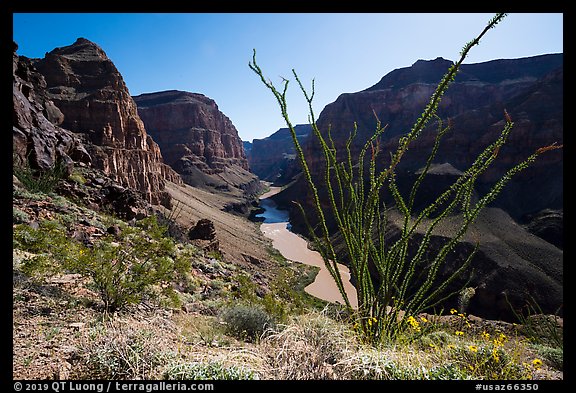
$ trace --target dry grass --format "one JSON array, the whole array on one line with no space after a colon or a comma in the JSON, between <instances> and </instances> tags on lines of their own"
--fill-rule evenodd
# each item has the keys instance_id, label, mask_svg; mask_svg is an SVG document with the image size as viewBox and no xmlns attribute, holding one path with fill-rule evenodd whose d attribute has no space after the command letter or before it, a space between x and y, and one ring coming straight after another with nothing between
<instances>
[{"instance_id":1,"label":"dry grass","mask_svg":"<svg viewBox=\"0 0 576 393\"><path fill-rule=\"evenodd\" d=\"M295 317L289 325L281 326L281 330L268 334L260 343L259 350L269 361L273 379L336 379L334 368L353 348L356 340L354 333L343 324L337 322L319 313L314 312L309 314Z\"/></svg>"}]
</instances>

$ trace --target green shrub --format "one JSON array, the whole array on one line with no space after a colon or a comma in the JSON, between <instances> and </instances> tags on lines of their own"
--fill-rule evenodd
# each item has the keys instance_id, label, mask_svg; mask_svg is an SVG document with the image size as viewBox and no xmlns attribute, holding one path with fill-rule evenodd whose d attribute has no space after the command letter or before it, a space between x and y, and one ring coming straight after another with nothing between
<instances>
[{"instance_id":1,"label":"green shrub","mask_svg":"<svg viewBox=\"0 0 576 393\"><path fill-rule=\"evenodd\" d=\"M168 368L163 374L163 378L169 380L252 380L259 379L257 374L251 370L236 366L226 366L217 361L211 361L207 363L196 362L188 363L179 363Z\"/></svg>"},{"instance_id":2,"label":"green shrub","mask_svg":"<svg viewBox=\"0 0 576 393\"><path fill-rule=\"evenodd\" d=\"M358 144L359 153L353 157L352 146L359 129L355 125L346 141L338 147L329 130L319 130L313 110L314 81L310 90L305 88L295 71L291 70L308 106L309 120L313 135L320 148L322 174L314 179L288 113L287 96L288 80L284 79L280 88L276 87L257 64L255 49L249 66L274 96L290 133L310 195L311 209L296 203L302 214L315 249L320 253L348 308L352 309L337 263L346 258L355 285L358 304L358 321L362 334L374 343L397 336L406 326L405 316L417 315L438 305L457 292L447 293L450 285L469 272L469 268L478 246L448 274L440 279L440 273L444 268L448 256L458 244L482 210L494 200L513 177L534 162L542 153L562 147L554 144L540 148L510 169L479 199L474 196L475 183L490 167L507 141L514 124L507 112L503 109L505 122L498 138L484 149L458 179L430 204L419 212L415 204L417 194L435 159L444 136L451 127L450 120L446 124L437 114L441 100L473 47L479 44L484 35L504 18L507 14L496 14L476 37L464 46L457 61L450 66L436 87L423 111L410 130L399 139L397 149L381 159L380 138L387 128L376 118L376 128L371 136ZM413 184L409 195L402 195L397 184L396 169L411 146L434 120L437 125L434 141L424 168ZM430 253L430 246L435 229L444 219L458 213L462 219L461 224L437 251ZM402 226L398 240L391 241L386 235L392 214L397 214ZM333 233L337 230L344 244L343 255L336 250ZM384 192L388 192L395 202L392 210L384 201ZM424 236L412 245L419 227L424 229ZM320 189L328 196L320 201ZM331 231L328 222L333 222L336 228Z\"/></svg>"},{"instance_id":3,"label":"green shrub","mask_svg":"<svg viewBox=\"0 0 576 393\"><path fill-rule=\"evenodd\" d=\"M71 180L78 184L83 185L87 183L87 181L86 179L80 171L76 170L75 169L69 177L70 181Z\"/></svg>"},{"instance_id":4,"label":"green shrub","mask_svg":"<svg viewBox=\"0 0 576 393\"><path fill-rule=\"evenodd\" d=\"M534 346L539 356L540 356L547 360L550 365L558 370L563 371L563 349L561 348L545 346L546 345L536 345Z\"/></svg>"},{"instance_id":5,"label":"green shrub","mask_svg":"<svg viewBox=\"0 0 576 393\"><path fill-rule=\"evenodd\" d=\"M220 317L225 324L227 333L243 340L252 341L259 339L267 328L272 328L275 324L273 318L260 306L238 304L225 308L221 313Z\"/></svg>"},{"instance_id":6,"label":"green shrub","mask_svg":"<svg viewBox=\"0 0 576 393\"><path fill-rule=\"evenodd\" d=\"M157 286L163 287L162 292L176 305L179 301L168 288L169 283L178 278L185 282L190 266L190 253L187 248L180 253L173 240L165 236L165 228L159 226L155 218L151 217L141 221L135 228L124 225L118 237L106 235L89 247L69 237L66 228L55 221L42 221L37 228L22 224L16 226L13 235L13 248L23 250L37 255L23 260L21 270L29 276L47 277L65 271L81 274L92 279L91 285L100 295L106 311L115 311L127 305L140 302Z\"/></svg>"},{"instance_id":7,"label":"green shrub","mask_svg":"<svg viewBox=\"0 0 576 393\"><path fill-rule=\"evenodd\" d=\"M175 278L176 274L185 274L190 264L185 261L176 253L177 249L173 240L162 236L165 232L151 219L138 225L147 231L143 233L138 227L131 228L127 226L122 229L118 238L111 235L104 237L91 248L85 247L79 250L77 258L68 260L66 267L72 271L92 278L95 289L99 292L107 311L114 311L120 309L129 304L141 302L155 285L166 286Z\"/></svg>"},{"instance_id":8,"label":"green shrub","mask_svg":"<svg viewBox=\"0 0 576 393\"><path fill-rule=\"evenodd\" d=\"M25 212L15 207L13 207L13 224L29 223L30 219L29 215Z\"/></svg>"},{"instance_id":9,"label":"green shrub","mask_svg":"<svg viewBox=\"0 0 576 393\"><path fill-rule=\"evenodd\" d=\"M517 359L514 354L490 343L491 344L465 345L459 345L452 349L452 356L460 366L460 369L467 373L473 379L483 378L494 380L511 380L526 379L528 370Z\"/></svg>"},{"instance_id":10,"label":"green shrub","mask_svg":"<svg viewBox=\"0 0 576 393\"><path fill-rule=\"evenodd\" d=\"M450 362L433 366L414 365L401 359L396 360L389 358L389 354L383 353L379 351L366 351L358 354L349 359L340 366L338 371L341 372L346 379L365 380L457 380L468 379L468 374L455 364Z\"/></svg>"},{"instance_id":11,"label":"green shrub","mask_svg":"<svg viewBox=\"0 0 576 393\"><path fill-rule=\"evenodd\" d=\"M448 345L454 342L453 336L446 332L441 330L436 330L422 336L418 338L416 342L421 349L440 348Z\"/></svg>"},{"instance_id":12,"label":"green shrub","mask_svg":"<svg viewBox=\"0 0 576 393\"><path fill-rule=\"evenodd\" d=\"M58 160L51 168L40 170L33 170L28 164L20 165L14 165L13 169L13 173L24 186L31 192L39 192L47 194L53 192L59 181L65 177L67 173L66 166L62 160Z\"/></svg>"},{"instance_id":13,"label":"green shrub","mask_svg":"<svg viewBox=\"0 0 576 393\"><path fill-rule=\"evenodd\" d=\"M81 245L67 237L66 228L56 221L44 220L39 223L37 228L31 226L26 224L19 224L14 227L13 236L13 249L19 249L33 254L33 256L23 259L19 269L28 276L43 280L47 277L62 272L66 260L77 253Z\"/></svg>"}]
</instances>

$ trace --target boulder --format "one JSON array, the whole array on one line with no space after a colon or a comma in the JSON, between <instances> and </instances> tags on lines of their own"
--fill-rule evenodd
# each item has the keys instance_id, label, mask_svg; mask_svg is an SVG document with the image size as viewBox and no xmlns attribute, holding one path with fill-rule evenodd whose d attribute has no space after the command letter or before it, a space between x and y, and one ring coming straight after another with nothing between
<instances>
[{"instance_id":1,"label":"boulder","mask_svg":"<svg viewBox=\"0 0 576 393\"><path fill-rule=\"evenodd\" d=\"M188 233L189 239L194 240L200 239L201 240L214 240L216 237L216 233L215 229L214 224L211 220L207 219L200 219L195 225L191 227Z\"/></svg>"}]
</instances>

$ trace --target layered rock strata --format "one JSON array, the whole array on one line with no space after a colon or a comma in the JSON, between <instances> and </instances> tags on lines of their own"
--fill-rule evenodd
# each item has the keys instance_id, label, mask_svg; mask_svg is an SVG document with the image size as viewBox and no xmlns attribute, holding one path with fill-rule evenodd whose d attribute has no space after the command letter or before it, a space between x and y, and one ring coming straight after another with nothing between
<instances>
[{"instance_id":1,"label":"layered rock strata","mask_svg":"<svg viewBox=\"0 0 576 393\"><path fill-rule=\"evenodd\" d=\"M215 101L201 94L175 90L143 94L134 97L141 118L147 130L160 147L164 161L181 175L185 183L198 187L208 187L223 191L230 191L233 187L249 195L258 189L257 179L248 169L248 164L242 142L235 127L230 119L220 111Z\"/></svg>"},{"instance_id":2,"label":"layered rock strata","mask_svg":"<svg viewBox=\"0 0 576 393\"><path fill-rule=\"evenodd\" d=\"M140 191L151 204L167 204L170 196L164 191L165 180L178 183L182 180L171 168L164 163L158 146L147 133L137 111L136 105L132 99L121 75L113 63L99 46L85 38L80 38L71 45L56 49L46 54L45 58L34 60L33 64L44 77L46 84L46 95L62 113L61 127L83 136L89 143L85 144L93 166L100 169L125 186Z\"/></svg>"}]
</instances>

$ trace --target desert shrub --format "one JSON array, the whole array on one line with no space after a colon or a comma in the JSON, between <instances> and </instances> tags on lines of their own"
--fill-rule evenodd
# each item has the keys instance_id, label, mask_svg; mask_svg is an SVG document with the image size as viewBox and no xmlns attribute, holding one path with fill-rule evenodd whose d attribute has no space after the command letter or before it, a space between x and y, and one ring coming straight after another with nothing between
<instances>
[{"instance_id":1,"label":"desert shrub","mask_svg":"<svg viewBox=\"0 0 576 393\"><path fill-rule=\"evenodd\" d=\"M85 344L81 348L81 359L84 371L80 378L85 379L121 379L125 380L156 379L160 377L162 367L175 358L176 354L168 349L166 344L162 339L162 335L152 329L148 330L125 326L109 325L111 326L99 325L90 330Z\"/></svg>"},{"instance_id":2,"label":"desert shrub","mask_svg":"<svg viewBox=\"0 0 576 393\"><path fill-rule=\"evenodd\" d=\"M163 374L163 378L169 380L252 380L259 379L257 374L253 371L245 368L233 365L227 366L218 361L210 361L205 363L201 362L178 363L169 367Z\"/></svg>"},{"instance_id":3,"label":"desert shrub","mask_svg":"<svg viewBox=\"0 0 576 393\"><path fill-rule=\"evenodd\" d=\"M274 320L261 306L244 304L237 304L224 308L220 315L221 320L226 324L226 332L240 339L251 341L258 340L268 328L272 328L275 324Z\"/></svg>"},{"instance_id":4,"label":"desert shrub","mask_svg":"<svg viewBox=\"0 0 576 393\"><path fill-rule=\"evenodd\" d=\"M80 185L83 185L87 183L87 181L81 170L75 168L72 172L69 177L70 180Z\"/></svg>"},{"instance_id":5,"label":"desert shrub","mask_svg":"<svg viewBox=\"0 0 576 393\"><path fill-rule=\"evenodd\" d=\"M37 254L23 260L20 267L21 271L28 275L43 278L66 271L81 274L92 279L91 285L100 295L106 311L114 311L141 301L153 291L159 288L172 304L178 304L178 300L168 284L177 279L186 280L186 275L190 268L190 251L186 249L180 252L171 238L165 237L165 228L160 227L153 216L138 223L136 227L124 226L117 237L110 235L103 236L90 247L69 237L66 228L56 221L41 221L37 228L22 224L16 225L13 235L13 248Z\"/></svg>"},{"instance_id":6,"label":"desert shrub","mask_svg":"<svg viewBox=\"0 0 576 393\"><path fill-rule=\"evenodd\" d=\"M337 375L334 370L350 352L356 352L356 342L354 332L345 325L330 318L321 313L311 313L297 316L288 324L280 326L265 336L262 341L260 346L267 357L275 378L282 379L312 380L317 379L336 379Z\"/></svg>"},{"instance_id":7,"label":"desert shrub","mask_svg":"<svg viewBox=\"0 0 576 393\"><path fill-rule=\"evenodd\" d=\"M60 180L64 178L67 174L67 170L66 166L62 160L58 160L51 168L34 170L27 163L19 165L14 165L13 169L13 173L24 186L31 192L38 192L47 194L53 192Z\"/></svg>"},{"instance_id":8,"label":"desert shrub","mask_svg":"<svg viewBox=\"0 0 576 393\"><path fill-rule=\"evenodd\" d=\"M441 348L446 346L454 342L454 337L447 332L440 330L436 330L421 336L415 343L422 349L437 348Z\"/></svg>"},{"instance_id":9,"label":"desert shrub","mask_svg":"<svg viewBox=\"0 0 576 393\"><path fill-rule=\"evenodd\" d=\"M337 253L328 222L333 222L343 241L345 258L348 263L357 294L359 331L372 342L377 343L385 339L392 339L408 327L405 318L433 308L458 292L449 293L448 288L467 272L478 246L447 275L439 277L448 256L455 248L484 208L491 203L514 176L526 168L544 152L562 147L554 144L538 149L524 160L511 168L480 198L475 197L475 183L495 161L501 148L507 141L514 124L507 112L503 109L505 122L498 138L481 152L459 178L429 205L418 211L415 203L418 192L434 161L443 137L451 127L450 121L444 122L437 114L440 102L472 48L480 43L485 34L504 18L506 14L496 14L476 37L464 46L457 61L450 66L436 87L423 111L410 130L399 139L397 149L381 159L380 138L387 128L378 121L373 133L364 143L357 156L353 157L351 147L358 130L354 128L339 152L329 130L319 130L313 110L314 82L310 90L305 88L294 70L293 75L308 105L309 120L313 135L322 152L323 176L313 177L289 115L286 95L289 81L284 78L282 88L277 88L264 74L257 64L255 50L249 66L274 96L290 133L309 190L312 208L307 209L297 202L315 249L322 255L325 265L338 287L347 307L352 309L337 264L342 258ZM437 126L433 145L423 169L413 184L409 195L402 195L397 184L396 169L404 155L434 120ZM457 213L463 221L431 257L431 241L436 228L444 219ZM401 225L399 238L391 242L386 235L389 218L395 211L399 214ZM385 204L384 192L388 192L393 199L394 210ZM424 228L425 234L413 245L418 228ZM323 189L328 197L321 201L319 189Z\"/></svg>"},{"instance_id":10,"label":"desert shrub","mask_svg":"<svg viewBox=\"0 0 576 393\"><path fill-rule=\"evenodd\" d=\"M103 238L90 248L86 247L79 250L76 258L68 261L66 267L72 271L92 278L94 288L98 291L104 303L105 310L112 311L120 309L129 304L139 303L156 286L167 287L177 274L185 274L190 265L186 257L177 254L177 248L173 240L164 236L165 230L157 224L153 216L134 227L123 227L118 238L110 235Z\"/></svg>"},{"instance_id":11,"label":"desert shrub","mask_svg":"<svg viewBox=\"0 0 576 393\"><path fill-rule=\"evenodd\" d=\"M539 356L543 358L553 367L558 370L563 371L563 348L551 347L543 345L537 344L534 347Z\"/></svg>"},{"instance_id":12,"label":"desert shrub","mask_svg":"<svg viewBox=\"0 0 576 393\"><path fill-rule=\"evenodd\" d=\"M442 364L436 365L429 367L422 365L410 364L397 358L390 358L390 354L377 351L363 351L343 361L339 371L346 379L367 380L456 380L467 379L467 373L463 371L456 365L452 363Z\"/></svg>"},{"instance_id":13,"label":"desert shrub","mask_svg":"<svg viewBox=\"0 0 576 393\"><path fill-rule=\"evenodd\" d=\"M457 345L452 350L452 356L459 365L461 369L467 373L472 379L511 380L525 379L527 375L526 368L515 358L514 354L507 351L500 347L495 347L490 344L471 344L467 345Z\"/></svg>"},{"instance_id":14,"label":"desert shrub","mask_svg":"<svg viewBox=\"0 0 576 393\"><path fill-rule=\"evenodd\" d=\"M31 220L30 219L29 215L25 212L15 207L13 207L13 223L16 224L27 223Z\"/></svg>"},{"instance_id":15,"label":"desert shrub","mask_svg":"<svg viewBox=\"0 0 576 393\"><path fill-rule=\"evenodd\" d=\"M53 220L44 220L39 222L37 227L25 224L19 224L14 227L13 236L13 249L19 249L31 253L29 257L23 259L19 267L22 272L28 276L41 280L63 271L65 262L71 255L75 255L80 248L79 244L68 237L66 233L66 228L57 221Z\"/></svg>"}]
</instances>

